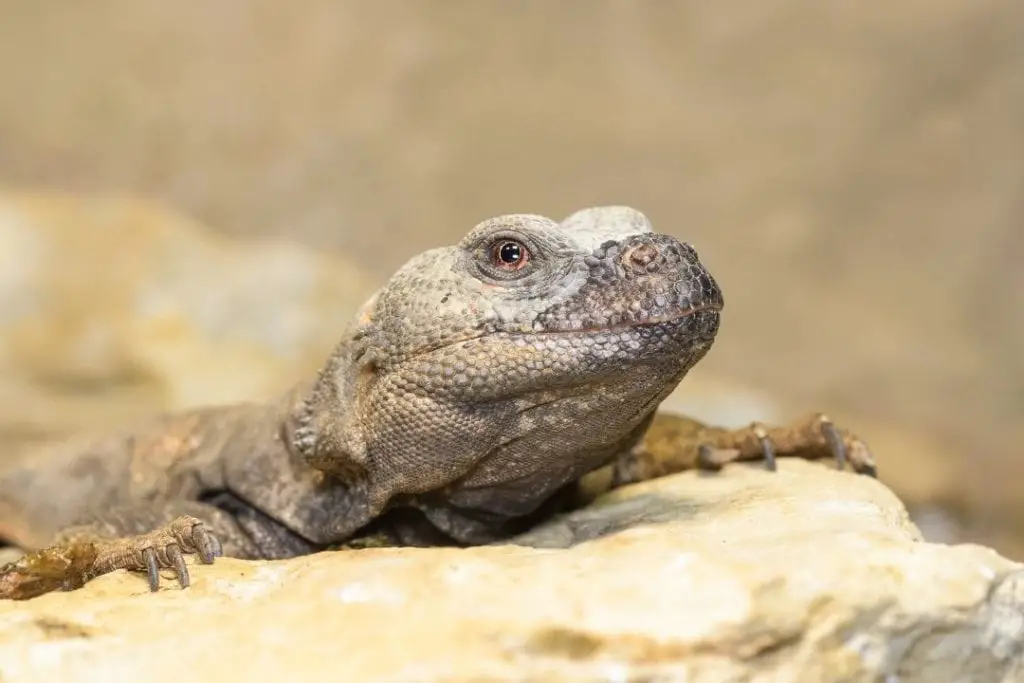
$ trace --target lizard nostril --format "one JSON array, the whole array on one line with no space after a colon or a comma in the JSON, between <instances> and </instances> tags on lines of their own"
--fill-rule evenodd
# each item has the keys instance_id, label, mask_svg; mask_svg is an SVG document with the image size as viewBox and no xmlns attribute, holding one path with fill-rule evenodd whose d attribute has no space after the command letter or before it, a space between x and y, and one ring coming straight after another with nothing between
<instances>
[{"instance_id":1,"label":"lizard nostril","mask_svg":"<svg viewBox=\"0 0 1024 683\"><path fill-rule=\"evenodd\" d=\"M657 258L659 253L657 248L653 245L649 243L642 243L626 250L622 255L623 265L636 268L643 269Z\"/></svg>"}]
</instances>

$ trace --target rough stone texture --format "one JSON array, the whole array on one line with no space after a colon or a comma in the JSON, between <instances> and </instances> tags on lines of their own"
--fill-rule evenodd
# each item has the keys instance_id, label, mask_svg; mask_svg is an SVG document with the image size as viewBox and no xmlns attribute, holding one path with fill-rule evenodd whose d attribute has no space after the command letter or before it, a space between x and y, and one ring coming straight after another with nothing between
<instances>
[{"instance_id":1,"label":"rough stone texture","mask_svg":"<svg viewBox=\"0 0 1024 683\"><path fill-rule=\"evenodd\" d=\"M0 194L0 439L6 447L86 428L92 429L160 411L213 403L262 398L291 384L300 373L313 371L323 361L356 308L372 291L375 282L345 260L282 240L249 241L220 235L158 204L135 198L7 191Z\"/></svg>"},{"instance_id":2,"label":"rough stone texture","mask_svg":"<svg viewBox=\"0 0 1024 683\"><path fill-rule=\"evenodd\" d=\"M929 541L957 543L972 535L968 529L971 504L970 494L963 486L969 464L959 458L953 446L937 436L899 427L889 422L861 418L840 421L866 440L878 459L881 480L894 491L909 510L912 518ZM675 392L662 403L660 411L691 416L707 423L742 429L753 421L783 424L801 414L785 410L777 397L740 382L726 380L699 364ZM984 530L988 543L1014 558L1024 557L1024 512L995 520Z\"/></svg>"},{"instance_id":3,"label":"rough stone texture","mask_svg":"<svg viewBox=\"0 0 1024 683\"><path fill-rule=\"evenodd\" d=\"M100 578L81 591L0 605L0 677L7 683L44 680L79 681L128 679L178 683L183 676L199 680L562 681L787 681L1012 682L1024 676L1024 567L979 546L946 546L923 543L894 495L874 481L803 462L786 461L775 476L751 466L735 466L710 477L688 473L621 490L566 518L556 520L520 539L552 548L505 546L467 549L379 549L318 554L289 561L263 563L226 560L197 569L187 593L170 587L149 596L143 578L120 573ZM626 528L567 550L558 546Z\"/></svg>"}]
</instances>

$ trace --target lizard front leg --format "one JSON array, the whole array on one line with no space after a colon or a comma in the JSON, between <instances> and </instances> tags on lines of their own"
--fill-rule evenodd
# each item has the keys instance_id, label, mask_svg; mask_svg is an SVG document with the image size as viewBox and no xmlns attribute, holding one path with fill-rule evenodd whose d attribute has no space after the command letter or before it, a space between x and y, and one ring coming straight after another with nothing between
<instances>
[{"instance_id":1,"label":"lizard front leg","mask_svg":"<svg viewBox=\"0 0 1024 683\"><path fill-rule=\"evenodd\" d=\"M86 524L69 528L59 533L50 546L27 554L23 557L0 568L0 599L26 599L54 590L78 588L93 578L120 569L147 572L150 590L158 590L161 569L172 569L182 589L190 584L190 577L183 555L196 554L201 562L208 564L223 553L238 557L259 557L258 550L229 514L215 507L194 501L171 501L155 508L133 507L114 509Z\"/></svg>"},{"instance_id":2,"label":"lizard front leg","mask_svg":"<svg viewBox=\"0 0 1024 683\"><path fill-rule=\"evenodd\" d=\"M756 422L745 428L731 429L710 426L691 418L659 412L641 442L617 460L613 467L612 488L690 469L717 470L731 462L763 459L767 469L776 470L776 457L798 457L807 459L834 458L840 470L849 464L855 472L876 477L876 467L871 452L863 441L847 431L837 427L826 415L816 414L787 425L769 426Z\"/></svg>"}]
</instances>

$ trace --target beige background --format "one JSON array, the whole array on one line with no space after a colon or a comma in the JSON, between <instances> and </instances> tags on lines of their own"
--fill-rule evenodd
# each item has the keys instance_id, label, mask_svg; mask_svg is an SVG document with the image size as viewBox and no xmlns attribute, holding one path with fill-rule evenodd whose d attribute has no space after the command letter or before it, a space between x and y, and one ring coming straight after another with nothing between
<instances>
[{"instance_id":1,"label":"beige background","mask_svg":"<svg viewBox=\"0 0 1024 683\"><path fill-rule=\"evenodd\" d=\"M722 334L699 375L775 396L787 415L826 408L865 435L895 430L933 440L955 458L977 538L1021 511L1024 380L1024 224L1024 5L1015 0L967 0L860 3L849 0L751 0L746 3L582 1L329 2L106 0L76 3L0 2L0 182L8 186L138 194L162 200L231 235L283 237L336 251L381 280L411 254L439 242L451 242L484 217L513 210L562 215L589 203L630 203L648 212L659 229L692 241L724 287L727 305ZM881 462L900 467L904 453L878 453ZM928 467L929 459L914 452L913 467Z\"/></svg>"}]
</instances>

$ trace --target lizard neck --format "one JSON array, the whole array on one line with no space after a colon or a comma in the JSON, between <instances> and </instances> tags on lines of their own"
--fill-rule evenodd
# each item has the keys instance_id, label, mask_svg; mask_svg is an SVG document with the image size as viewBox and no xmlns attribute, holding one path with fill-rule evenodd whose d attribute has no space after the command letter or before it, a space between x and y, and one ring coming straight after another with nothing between
<instances>
[{"instance_id":1,"label":"lizard neck","mask_svg":"<svg viewBox=\"0 0 1024 683\"><path fill-rule=\"evenodd\" d=\"M281 418L280 433L286 449L291 456L305 460L315 445L315 434L311 426L312 419L311 396L316 383L316 379L307 379L294 386L280 397L281 407Z\"/></svg>"},{"instance_id":2,"label":"lizard neck","mask_svg":"<svg viewBox=\"0 0 1024 683\"><path fill-rule=\"evenodd\" d=\"M305 460L310 460L315 451L317 440L317 432L314 420L317 402L316 395L320 379L319 374L316 379L304 381L292 390L288 398L288 406L283 427L288 448L291 453Z\"/></svg>"},{"instance_id":3,"label":"lizard neck","mask_svg":"<svg viewBox=\"0 0 1024 683\"><path fill-rule=\"evenodd\" d=\"M312 467L343 481L354 482L365 476L365 455L358 426L353 427L355 405L351 398L357 389L360 373L351 372L352 360L347 344L342 344L335 351L316 377L297 386L291 393L284 430L290 452Z\"/></svg>"}]
</instances>

